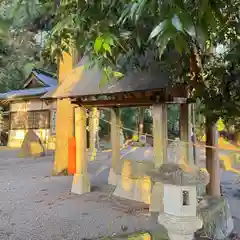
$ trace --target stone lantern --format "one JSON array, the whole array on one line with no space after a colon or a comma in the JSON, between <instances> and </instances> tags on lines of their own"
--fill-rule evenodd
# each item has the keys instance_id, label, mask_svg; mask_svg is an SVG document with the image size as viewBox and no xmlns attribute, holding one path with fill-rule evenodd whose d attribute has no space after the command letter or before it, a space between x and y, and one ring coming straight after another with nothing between
<instances>
[{"instance_id":1,"label":"stone lantern","mask_svg":"<svg viewBox=\"0 0 240 240\"><path fill-rule=\"evenodd\" d=\"M202 220L197 217L197 184L201 183L205 185L209 182L209 176L207 172L201 169L191 167L186 167L185 165L168 163L170 164L164 164L157 170L151 173L151 175L154 181L163 183L163 189L164 193L163 202L163 206L164 211L158 215L158 222L163 225L167 229L170 240L192 240L195 232L202 227Z\"/></svg>"}]
</instances>

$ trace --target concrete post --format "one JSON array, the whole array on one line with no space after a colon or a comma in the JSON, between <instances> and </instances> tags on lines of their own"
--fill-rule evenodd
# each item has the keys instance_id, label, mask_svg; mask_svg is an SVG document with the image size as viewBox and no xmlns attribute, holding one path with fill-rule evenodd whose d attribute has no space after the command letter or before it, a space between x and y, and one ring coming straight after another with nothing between
<instances>
[{"instance_id":1,"label":"concrete post","mask_svg":"<svg viewBox=\"0 0 240 240\"><path fill-rule=\"evenodd\" d=\"M180 104L180 140L183 141L184 153L183 159L187 164L192 165L194 164L193 155L193 146L191 137L192 133L191 114L191 105L189 104Z\"/></svg>"},{"instance_id":2,"label":"concrete post","mask_svg":"<svg viewBox=\"0 0 240 240\"><path fill-rule=\"evenodd\" d=\"M112 166L110 170L108 181L109 184L114 185L116 186L119 178L119 176L121 173L121 169L117 169L119 168L120 160L120 127L119 127L121 122L120 121L120 109L118 108L114 108L112 109L111 110L111 133L112 153Z\"/></svg>"},{"instance_id":3,"label":"concrete post","mask_svg":"<svg viewBox=\"0 0 240 240\"><path fill-rule=\"evenodd\" d=\"M153 116L153 127L154 157L155 168L160 168L162 164L167 162L167 149L168 141L167 114L167 104L157 104L153 106L152 114ZM162 212L163 210L163 184L158 182L153 185L151 198L149 211L152 212Z\"/></svg>"},{"instance_id":4,"label":"concrete post","mask_svg":"<svg viewBox=\"0 0 240 240\"><path fill-rule=\"evenodd\" d=\"M72 192L78 194L82 194L88 192L90 192L90 179L88 173L88 163L86 149L86 113L84 108L82 107L78 107L76 108L75 109L75 127L76 149L76 173L74 176L72 186Z\"/></svg>"},{"instance_id":5,"label":"concrete post","mask_svg":"<svg viewBox=\"0 0 240 240\"><path fill-rule=\"evenodd\" d=\"M154 159L155 167L158 168L165 162L167 162L167 137L168 139L167 133L168 129L167 128L167 105L165 104L157 104L153 106L152 116L153 114L153 129L154 155Z\"/></svg>"},{"instance_id":6,"label":"concrete post","mask_svg":"<svg viewBox=\"0 0 240 240\"><path fill-rule=\"evenodd\" d=\"M95 159L96 158L98 143L97 145L98 138L97 138L99 123L99 112L97 108L92 108L90 117L89 121L90 125L89 123L90 142L89 151L91 157L90 158L91 161Z\"/></svg>"}]
</instances>

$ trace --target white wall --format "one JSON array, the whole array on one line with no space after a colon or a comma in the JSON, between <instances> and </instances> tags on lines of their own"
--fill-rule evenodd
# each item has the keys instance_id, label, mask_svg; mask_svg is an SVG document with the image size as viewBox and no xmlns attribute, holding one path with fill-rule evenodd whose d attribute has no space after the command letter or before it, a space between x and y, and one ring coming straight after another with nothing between
<instances>
[{"instance_id":1,"label":"white wall","mask_svg":"<svg viewBox=\"0 0 240 240\"><path fill-rule=\"evenodd\" d=\"M45 110L50 110L50 126L52 127L53 124L53 129L34 129L34 130L38 136L39 136L42 141L47 143L50 138L50 136L55 135L55 127L53 123L54 116L56 109L56 104L55 102L48 104L47 104L43 101L39 99L33 99L31 100L14 102L10 104L10 112L23 111ZM9 134L8 145L10 147L20 147L26 133L26 130L22 129L18 130L9 130Z\"/></svg>"}]
</instances>

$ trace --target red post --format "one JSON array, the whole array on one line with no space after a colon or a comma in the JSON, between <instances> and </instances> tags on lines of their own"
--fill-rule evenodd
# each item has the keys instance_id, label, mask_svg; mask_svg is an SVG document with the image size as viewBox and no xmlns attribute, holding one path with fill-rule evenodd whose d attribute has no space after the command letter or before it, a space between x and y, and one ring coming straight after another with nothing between
<instances>
[{"instance_id":1,"label":"red post","mask_svg":"<svg viewBox=\"0 0 240 240\"><path fill-rule=\"evenodd\" d=\"M75 137L73 137L69 139L68 146L68 173L71 174L75 174L76 172L76 142Z\"/></svg>"}]
</instances>

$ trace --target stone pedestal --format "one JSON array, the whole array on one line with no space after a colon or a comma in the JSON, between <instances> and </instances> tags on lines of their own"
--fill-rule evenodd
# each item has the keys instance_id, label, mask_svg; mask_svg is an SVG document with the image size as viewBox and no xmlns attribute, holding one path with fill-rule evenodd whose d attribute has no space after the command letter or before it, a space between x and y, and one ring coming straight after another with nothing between
<instances>
[{"instance_id":1,"label":"stone pedestal","mask_svg":"<svg viewBox=\"0 0 240 240\"><path fill-rule=\"evenodd\" d=\"M110 168L108 180L108 184L112 185L117 186L120 178L121 178L121 175L119 175L116 173L115 172L113 168Z\"/></svg>"},{"instance_id":2,"label":"stone pedestal","mask_svg":"<svg viewBox=\"0 0 240 240\"><path fill-rule=\"evenodd\" d=\"M149 210L151 212L155 212L159 213L163 212L163 201L162 197L164 192L163 189L163 184L160 182L155 182L152 189L150 205Z\"/></svg>"},{"instance_id":3,"label":"stone pedestal","mask_svg":"<svg viewBox=\"0 0 240 240\"><path fill-rule=\"evenodd\" d=\"M135 179L121 176L121 177L113 194L115 196L132 200L145 203L150 205L151 191L151 181L150 177L142 177L138 179Z\"/></svg>"},{"instance_id":4,"label":"stone pedestal","mask_svg":"<svg viewBox=\"0 0 240 240\"><path fill-rule=\"evenodd\" d=\"M179 217L171 215L164 213L160 214L159 213L158 222L162 225L168 230L168 235L170 240L193 240L194 238L194 234L196 231L202 227L202 221L197 217L191 216L193 217Z\"/></svg>"},{"instance_id":5,"label":"stone pedestal","mask_svg":"<svg viewBox=\"0 0 240 240\"><path fill-rule=\"evenodd\" d=\"M115 189L114 194L116 196L145 203L150 204L152 185L151 179L147 174L150 170L154 169L154 165L153 161L146 160L149 157L145 156L145 160L137 160L135 159L140 156L144 159L144 152L146 152L147 148L141 148L125 156L127 158L123 162L123 164L118 166L119 169L121 165L120 177L117 184L117 188Z\"/></svg>"},{"instance_id":6,"label":"stone pedestal","mask_svg":"<svg viewBox=\"0 0 240 240\"><path fill-rule=\"evenodd\" d=\"M82 175L84 174L75 174L73 180L72 185L71 192L77 194L82 194L88 192L90 192L91 189L90 178L88 174Z\"/></svg>"}]
</instances>

